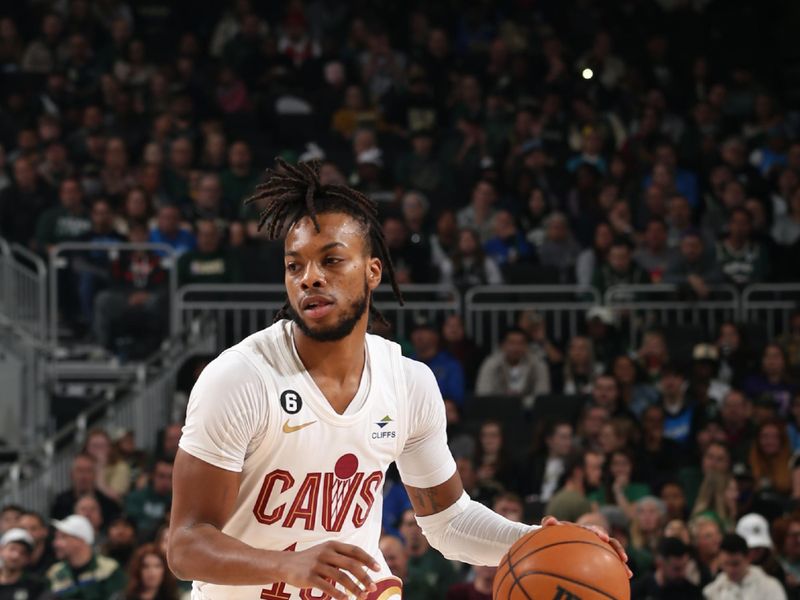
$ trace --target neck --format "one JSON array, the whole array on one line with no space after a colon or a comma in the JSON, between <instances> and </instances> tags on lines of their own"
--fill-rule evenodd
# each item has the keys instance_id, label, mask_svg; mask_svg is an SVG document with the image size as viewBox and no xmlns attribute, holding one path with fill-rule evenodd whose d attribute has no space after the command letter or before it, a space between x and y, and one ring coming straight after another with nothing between
<instances>
[{"instance_id":1,"label":"neck","mask_svg":"<svg viewBox=\"0 0 800 600\"><path fill-rule=\"evenodd\" d=\"M564 487L569 490L577 492L584 495L585 491L584 486L582 481L577 479L571 479L566 482Z\"/></svg>"},{"instance_id":2,"label":"neck","mask_svg":"<svg viewBox=\"0 0 800 600\"><path fill-rule=\"evenodd\" d=\"M88 564L91 560L93 554L91 548L87 546L85 549L80 551L73 556L67 558L67 561L72 568L79 568L84 566Z\"/></svg>"},{"instance_id":3,"label":"neck","mask_svg":"<svg viewBox=\"0 0 800 600\"><path fill-rule=\"evenodd\" d=\"M5 584L9 584L17 582L20 578L22 574L22 569L11 569L6 566L0 569L0 583Z\"/></svg>"},{"instance_id":4,"label":"neck","mask_svg":"<svg viewBox=\"0 0 800 600\"><path fill-rule=\"evenodd\" d=\"M366 312L351 333L344 338L331 342L319 342L305 335L296 324L292 324L295 346L298 354L303 364L310 373L343 382L355 373L361 374L365 360L365 339L368 317ZM333 355L338 360L330 360Z\"/></svg>"}]
</instances>

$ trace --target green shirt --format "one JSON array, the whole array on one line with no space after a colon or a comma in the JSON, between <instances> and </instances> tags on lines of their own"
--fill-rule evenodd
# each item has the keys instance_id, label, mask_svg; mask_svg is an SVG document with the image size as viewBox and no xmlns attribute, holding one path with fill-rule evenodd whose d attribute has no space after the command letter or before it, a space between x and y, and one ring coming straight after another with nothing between
<instances>
[{"instance_id":1,"label":"green shirt","mask_svg":"<svg viewBox=\"0 0 800 600\"><path fill-rule=\"evenodd\" d=\"M241 275L239 265L228 253L221 251L206 254L196 250L184 253L178 260L178 276L180 285L200 283L234 283L241 280Z\"/></svg>"},{"instance_id":2,"label":"green shirt","mask_svg":"<svg viewBox=\"0 0 800 600\"><path fill-rule=\"evenodd\" d=\"M54 564L47 572L47 579L49 580L51 592L58 598L64 598L86 600L108 600L114 598L115 594L122 592L126 584L126 577L119 564L113 559L100 555L94 554L87 566L76 571L65 561Z\"/></svg>"},{"instance_id":3,"label":"green shirt","mask_svg":"<svg viewBox=\"0 0 800 600\"><path fill-rule=\"evenodd\" d=\"M420 557L410 557L408 563L408 570L407 583L404 583L404 597L415 598L406 586L413 588L427 590L432 588L437 591L433 597L444 598L447 590L452 585L458 581L458 576L452 563L432 547Z\"/></svg>"},{"instance_id":4,"label":"green shirt","mask_svg":"<svg viewBox=\"0 0 800 600\"><path fill-rule=\"evenodd\" d=\"M152 538L159 526L163 523L171 505L171 496L162 496L155 493L151 486L130 492L125 500L125 511L136 523L140 540L148 540Z\"/></svg>"},{"instance_id":5,"label":"green shirt","mask_svg":"<svg viewBox=\"0 0 800 600\"><path fill-rule=\"evenodd\" d=\"M225 204L229 207L231 215L237 215L241 218L255 218L258 212L257 207L243 207L244 200L252 195L256 186L259 182L259 172L253 171L243 176L238 176L230 170L225 170L220 177L220 182L223 192L223 199Z\"/></svg>"},{"instance_id":6,"label":"green shirt","mask_svg":"<svg viewBox=\"0 0 800 600\"><path fill-rule=\"evenodd\" d=\"M648 485L640 483L632 483L625 486L623 492L627 501L633 503L646 496L651 495L651 491ZM592 502L596 502L599 506L609 505L612 501L606 497L606 492L605 488L601 488L592 492L588 495L588 499Z\"/></svg>"},{"instance_id":7,"label":"green shirt","mask_svg":"<svg viewBox=\"0 0 800 600\"><path fill-rule=\"evenodd\" d=\"M37 221L35 237L37 244L41 250L45 250L47 246L75 239L89 231L91 227L91 222L83 212L73 213L62 206L57 206L44 212Z\"/></svg>"}]
</instances>

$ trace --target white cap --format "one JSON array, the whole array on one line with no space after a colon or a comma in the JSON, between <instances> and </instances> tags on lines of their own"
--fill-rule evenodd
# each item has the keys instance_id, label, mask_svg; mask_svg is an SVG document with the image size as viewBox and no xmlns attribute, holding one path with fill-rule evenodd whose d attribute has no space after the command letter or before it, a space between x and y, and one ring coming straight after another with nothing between
<instances>
[{"instance_id":1,"label":"white cap","mask_svg":"<svg viewBox=\"0 0 800 600\"><path fill-rule=\"evenodd\" d=\"M600 306L594 306L587 311L586 316L586 320L589 321L596 318L607 325L613 325L614 319L612 311L606 307Z\"/></svg>"},{"instance_id":2,"label":"white cap","mask_svg":"<svg viewBox=\"0 0 800 600\"><path fill-rule=\"evenodd\" d=\"M52 524L55 529L65 534L81 539L91 546L94 542L94 530L91 524L87 518L81 515L73 514L62 520L52 520Z\"/></svg>"},{"instance_id":3,"label":"white cap","mask_svg":"<svg viewBox=\"0 0 800 600\"><path fill-rule=\"evenodd\" d=\"M381 168L383 165L382 151L376 147L372 147L362 152L358 155L356 160L357 164L371 164Z\"/></svg>"},{"instance_id":4,"label":"white cap","mask_svg":"<svg viewBox=\"0 0 800 600\"><path fill-rule=\"evenodd\" d=\"M758 548L773 548L768 522L761 514L751 513L742 517L738 522L736 526L736 533L746 540L749 549Z\"/></svg>"},{"instance_id":5,"label":"white cap","mask_svg":"<svg viewBox=\"0 0 800 600\"><path fill-rule=\"evenodd\" d=\"M19 528L12 528L7 530L0 539L0 546L5 546L10 543L14 542L26 544L31 550L35 545L33 537L24 529Z\"/></svg>"}]
</instances>

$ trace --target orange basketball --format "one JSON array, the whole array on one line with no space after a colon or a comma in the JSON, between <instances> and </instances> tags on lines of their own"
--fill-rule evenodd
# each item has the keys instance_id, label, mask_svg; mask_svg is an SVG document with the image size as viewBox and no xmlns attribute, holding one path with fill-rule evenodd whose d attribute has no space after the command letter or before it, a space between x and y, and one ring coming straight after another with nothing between
<instances>
[{"instance_id":1,"label":"orange basketball","mask_svg":"<svg viewBox=\"0 0 800 600\"><path fill-rule=\"evenodd\" d=\"M607 543L602 542L594 533L576 525L565 524L543 528L529 533L514 544L498 566L493 585L493 600L630 600L630 586L625 566L613 548Z\"/></svg>"}]
</instances>

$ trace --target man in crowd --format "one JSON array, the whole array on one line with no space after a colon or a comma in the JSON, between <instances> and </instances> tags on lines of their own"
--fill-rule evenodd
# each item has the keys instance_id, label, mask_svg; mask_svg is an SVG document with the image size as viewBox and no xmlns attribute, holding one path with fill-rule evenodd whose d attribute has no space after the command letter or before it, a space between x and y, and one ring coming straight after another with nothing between
<instances>
[{"instance_id":1,"label":"man in crowd","mask_svg":"<svg viewBox=\"0 0 800 600\"><path fill-rule=\"evenodd\" d=\"M8 598L12 600L23 599L35 600L42 598L47 588L47 583L28 573L34 541L28 532L20 528L12 528L4 533L0 539L0 598Z\"/></svg>"},{"instance_id":2,"label":"man in crowd","mask_svg":"<svg viewBox=\"0 0 800 600\"><path fill-rule=\"evenodd\" d=\"M786 592L777 579L765 574L761 568L750 563L747 542L740 536L736 534L729 534L724 537L720 546L720 562L721 572L714 581L702 589L705 600L727 600L734 598L741 600L786 600Z\"/></svg>"}]
</instances>

